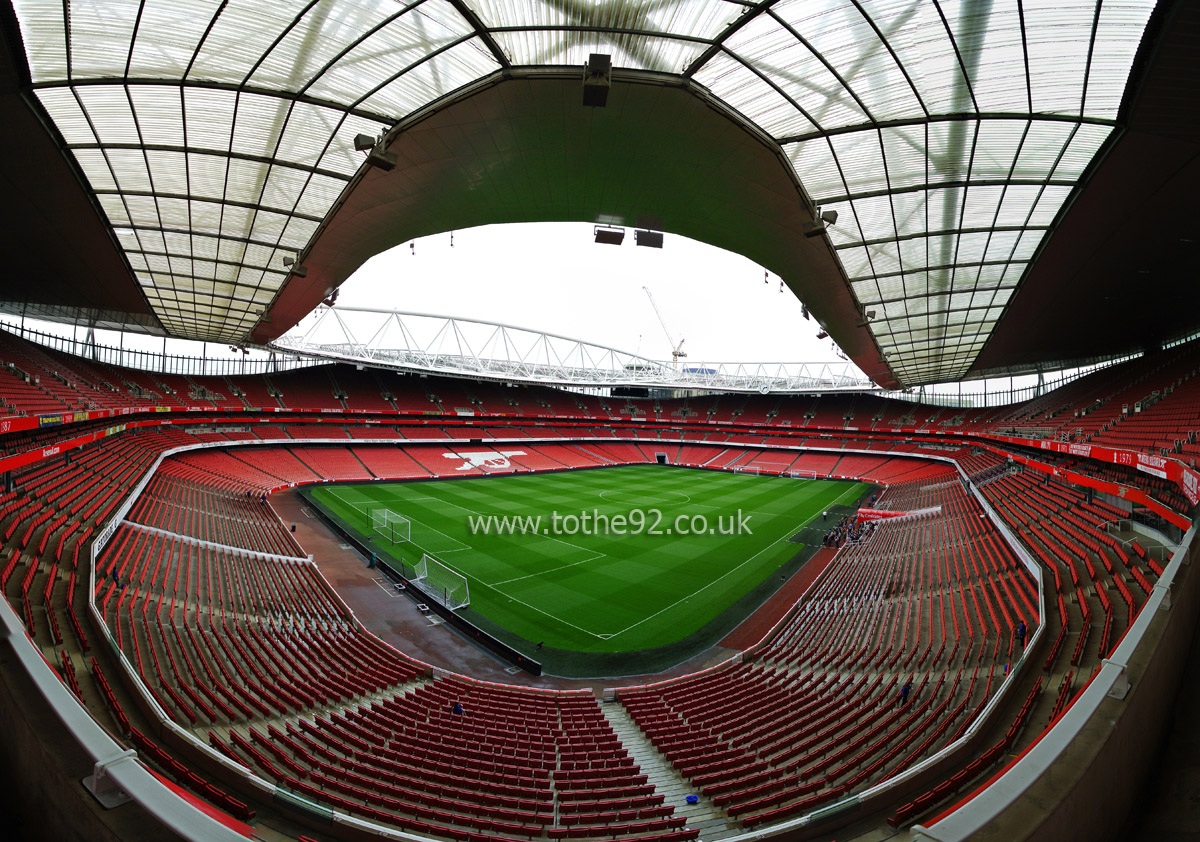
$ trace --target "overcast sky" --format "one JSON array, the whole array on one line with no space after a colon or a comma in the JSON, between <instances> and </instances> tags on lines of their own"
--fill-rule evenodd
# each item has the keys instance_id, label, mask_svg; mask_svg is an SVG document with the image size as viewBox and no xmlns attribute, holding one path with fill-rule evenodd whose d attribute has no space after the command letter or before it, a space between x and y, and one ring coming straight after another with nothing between
<instances>
[{"instance_id":1,"label":"overcast sky","mask_svg":"<svg viewBox=\"0 0 1200 842\"><path fill-rule=\"evenodd\" d=\"M407 244L371 259L341 287L338 307L374 307L475 318L565 335L660 360L669 360L672 348L643 288L651 290L676 343L682 339L689 364L705 362L841 362L828 340L816 340L817 323L802 319L800 301L772 274L764 284L764 268L738 255L667 233L662 250L635 246L633 230L628 228L623 246L596 245L591 223L534 223L469 229L448 234L417 239L414 252Z\"/></svg>"}]
</instances>

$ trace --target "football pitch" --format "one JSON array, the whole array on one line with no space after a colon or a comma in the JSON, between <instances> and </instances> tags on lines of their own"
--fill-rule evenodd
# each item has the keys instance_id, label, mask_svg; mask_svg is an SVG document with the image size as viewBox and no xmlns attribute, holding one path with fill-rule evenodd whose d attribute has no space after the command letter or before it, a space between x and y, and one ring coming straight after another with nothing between
<instances>
[{"instance_id":1,"label":"football pitch","mask_svg":"<svg viewBox=\"0 0 1200 842\"><path fill-rule=\"evenodd\" d=\"M760 476L649 465L634 465L591 470L516 474L457 480L326 485L309 491L313 502L378 548L379 553L411 568L427 553L467 578L471 610L523 640L562 650L593 653L627 652L664 646L696 633L804 549L789 539L808 523L821 520L823 509L851 504L869 488L863 483ZM372 527L371 511L384 507L411 521L411 539L395 543Z\"/></svg>"}]
</instances>

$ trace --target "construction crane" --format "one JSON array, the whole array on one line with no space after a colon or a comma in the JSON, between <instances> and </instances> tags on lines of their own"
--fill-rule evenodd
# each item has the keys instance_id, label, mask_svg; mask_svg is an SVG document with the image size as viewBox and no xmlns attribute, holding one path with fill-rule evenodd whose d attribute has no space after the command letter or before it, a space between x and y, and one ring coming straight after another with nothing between
<instances>
[{"instance_id":1,"label":"construction crane","mask_svg":"<svg viewBox=\"0 0 1200 842\"><path fill-rule=\"evenodd\" d=\"M677 363L681 358L685 358L688 354L682 350L685 339L681 337L678 343L675 342L672 333L668 327L655 299L648 287L643 286L643 289L648 297L657 317L672 348L672 360Z\"/></svg>"}]
</instances>

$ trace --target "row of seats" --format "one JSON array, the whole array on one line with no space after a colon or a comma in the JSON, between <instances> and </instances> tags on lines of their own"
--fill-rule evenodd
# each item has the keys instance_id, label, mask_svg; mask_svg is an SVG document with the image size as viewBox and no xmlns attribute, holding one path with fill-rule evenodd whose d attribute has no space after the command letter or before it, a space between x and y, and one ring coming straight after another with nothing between
<instances>
[{"instance_id":1,"label":"row of seats","mask_svg":"<svg viewBox=\"0 0 1200 842\"><path fill-rule=\"evenodd\" d=\"M169 468L157 472L130 512L128 520L203 540L276 555L301 556L303 551L273 511L257 493L238 493L193 480L182 479L171 474ZM357 478L352 476L338 475L338 479Z\"/></svg>"},{"instance_id":2,"label":"row of seats","mask_svg":"<svg viewBox=\"0 0 1200 842\"><path fill-rule=\"evenodd\" d=\"M984 494L1051 575L1058 620L1058 634L1045 665L1051 670L1068 636L1077 635L1071 663L1078 666L1088 652L1094 651L1096 659L1106 657L1119 641L1119 632L1129 629L1162 569L1135 540L1128 548L1106 531L1107 525L1121 518L1122 512L1104 503L1088 501L1082 494L1049 478L1023 472L1006 475L984 486ZM1105 617L1098 639L1090 637L1092 616ZM1116 612L1110 588L1125 606L1124 617Z\"/></svg>"},{"instance_id":3,"label":"row of seats","mask_svg":"<svg viewBox=\"0 0 1200 842\"><path fill-rule=\"evenodd\" d=\"M867 539L843 548L796 612L754 660L700 676L645 689L620 691L619 698L648 737L680 773L747 827L809 811L863 785L885 780L952 739L982 710L1001 667L1013 656L1016 626L1024 619L1031 634L1037 623L1033 583L979 514L975 504L956 483L936 489L943 511L914 520L882 522ZM904 704L897 693L907 683L911 691ZM879 505L889 506L890 489Z\"/></svg>"}]
</instances>

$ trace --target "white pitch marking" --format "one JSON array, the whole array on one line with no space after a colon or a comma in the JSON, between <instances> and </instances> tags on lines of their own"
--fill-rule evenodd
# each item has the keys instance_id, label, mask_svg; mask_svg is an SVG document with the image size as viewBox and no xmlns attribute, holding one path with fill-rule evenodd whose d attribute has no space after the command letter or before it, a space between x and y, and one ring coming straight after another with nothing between
<instances>
[{"instance_id":1,"label":"white pitch marking","mask_svg":"<svg viewBox=\"0 0 1200 842\"><path fill-rule=\"evenodd\" d=\"M404 516L413 523L419 524L424 528L443 536L459 545L459 548L438 550L439 553L454 552L466 550L471 548L463 542L409 515ZM346 499L337 493L337 489L330 489L330 493L343 502L361 512L366 513L368 510Z\"/></svg>"},{"instance_id":2,"label":"white pitch marking","mask_svg":"<svg viewBox=\"0 0 1200 842\"><path fill-rule=\"evenodd\" d=\"M685 602L728 576L776 545L787 539L815 520L819 513L814 511L813 516L798 526L786 532L779 538L735 567L686 596L652 614L645 617L628 627L612 634L608 637L616 637ZM851 487L834 501L831 506L840 502L846 495L856 488Z\"/></svg>"}]
</instances>

